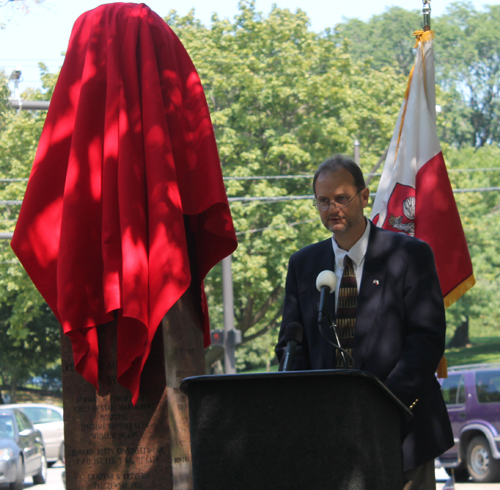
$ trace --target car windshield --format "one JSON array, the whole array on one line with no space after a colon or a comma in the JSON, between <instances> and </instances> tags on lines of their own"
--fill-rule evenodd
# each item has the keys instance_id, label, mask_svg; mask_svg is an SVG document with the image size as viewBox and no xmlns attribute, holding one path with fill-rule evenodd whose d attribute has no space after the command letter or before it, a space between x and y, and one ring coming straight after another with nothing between
<instances>
[{"instance_id":1,"label":"car windshield","mask_svg":"<svg viewBox=\"0 0 500 490\"><path fill-rule=\"evenodd\" d=\"M12 438L14 437L14 433L12 417L10 415L0 414L0 438Z\"/></svg>"},{"instance_id":2,"label":"car windshield","mask_svg":"<svg viewBox=\"0 0 500 490\"><path fill-rule=\"evenodd\" d=\"M462 375L458 374L448 375L448 378L444 379L442 386L443 397L445 401L446 405L453 405L459 403L464 403L463 395L464 395L463 383L460 383L462 379ZM459 393L459 386L461 387L460 394Z\"/></svg>"},{"instance_id":3,"label":"car windshield","mask_svg":"<svg viewBox=\"0 0 500 490\"><path fill-rule=\"evenodd\" d=\"M46 407L22 407L21 410L26 414L33 424L41 424L62 421L62 417L60 413L50 408Z\"/></svg>"},{"instance_id":4,"label":"car windshield","mask_svg":"<svg viewBox=\"0 0 500 490\"><path fill-rule=\"evenodd\" d=\"M476 373L476 390L479 403L489 403L500 402L500 371L485 371Z\"/></svg>"}]
</instances>

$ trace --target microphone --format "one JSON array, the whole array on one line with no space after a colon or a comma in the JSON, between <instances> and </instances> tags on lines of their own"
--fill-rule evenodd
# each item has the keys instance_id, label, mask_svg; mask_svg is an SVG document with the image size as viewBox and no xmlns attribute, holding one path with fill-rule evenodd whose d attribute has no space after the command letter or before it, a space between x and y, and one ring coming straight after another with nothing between
<instances>
[{"instance_id":1,"label":"microphone","mask_svg":"<svg viewBox=\"0 0 500 490\"><path fill-rule=\"evenodd\" d=\"M303 334L303 327L297 322L292 322L288 324L285 330L284 339L287 343L286 351L284 361L283 367L282 371L289 371L292 363L295 351L296 345L302 342Z\"/></svg>"},{"instance_id":2,"label":"microphone","mask_svg":"<svg viewBox=\"0 0 500 490\"><path fill-rule=\"evenodd\" d=\"M340 340L338 336L336 326L330 317L330 326L335 337L337 345L330 341L325 335L322 330L322 324L326 299L328 294L334 293L337 285L337 277L331 270L324 270L317 276L316 283L317 289L321 292L320 296L320 300L318 308L318 327L321 334L325 339L329 343L337 350L340 352L344 365L347 369L349 366L346 359L346 355L350 360L352 366L353 362L352 356L345 350L341 347ZM325 316L328 316L327 312Z\"/></svg>"},{"instance_id":3,"label":"microphone","mask_svg":"<svg viewBox=\"0 0 500 490\"><path fill-rule=\"evenodd\" d=\"M320 300L318 308L318 324L321 325L323 320L324 311L327 295L335 292L337 282L337 278L333 271L327 270L323 270L317 277L316 282L316 286L320 293Z\"/></svg>"}]
</instances>

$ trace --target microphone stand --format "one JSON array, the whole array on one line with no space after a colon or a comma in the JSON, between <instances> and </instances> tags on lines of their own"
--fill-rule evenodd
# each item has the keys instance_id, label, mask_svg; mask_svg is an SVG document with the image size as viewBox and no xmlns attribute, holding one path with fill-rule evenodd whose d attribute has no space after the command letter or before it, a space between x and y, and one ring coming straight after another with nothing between
<instances>
[{"instance_id":1,"label":"microphone stand","mask_svg":"<svg viewBox=\"0 0 500 490\"><path fill-rule=\"evenodd\" d=\"M330 327L335 337L338 346L341 352L341 356L344 364L345 369L349 369L349 365L347 362L345 355L349 356L350 360L353 365L353 359L348 352L341 348L341 345L340 340L338 336L337 327L336 323L332 320L330 316L328 316L328 319L330 323Z\"/></svg>"},{"instance_id":2,"label":"microphone stand","mask_svg":"<svg viewBox=\"0 0 500 490\"><path fill-rule=\"evenodd\" d=\"M349 366L347 362L346 355L350 360L353 366L354 362L352 356L345 350L341 346L337 331L337 327L330 316L328 312L322 311L323 315L327 318L330 324L330 328L331 328L337 343L337 345L332 342L325 335L322 330L321 326L322 326L320 322L318 322L318 327L321 334L329 344L330 343L335 349L340 351L343 363L345 368L349 370Z\"/></svg>"}]
</instances>

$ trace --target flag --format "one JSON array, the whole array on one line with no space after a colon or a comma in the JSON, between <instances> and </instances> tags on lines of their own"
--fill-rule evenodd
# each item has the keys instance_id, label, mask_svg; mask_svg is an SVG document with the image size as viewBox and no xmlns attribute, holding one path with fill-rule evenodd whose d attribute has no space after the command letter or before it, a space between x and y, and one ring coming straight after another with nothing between
<instances>
[{"instance_id":1,"label":"flag","mask_svg":"<svg viewBox=\"0 0 500 490\"><path fill-rule=\"evenodd\" d=\"M433 250L445 306L450 306L475 284L470 256L460 218L448 176L436 128L435 79L434 70L433 31L417 31L416 56L415 63L409 78L405 95L388 152L373 207L372 220L377 226L416 237L427 242Z\"/></svg>"}]
</instances>

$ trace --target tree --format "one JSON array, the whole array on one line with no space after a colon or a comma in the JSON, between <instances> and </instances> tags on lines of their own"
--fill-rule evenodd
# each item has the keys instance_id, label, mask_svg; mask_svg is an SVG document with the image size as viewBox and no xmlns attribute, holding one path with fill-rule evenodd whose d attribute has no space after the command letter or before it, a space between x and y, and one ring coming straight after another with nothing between
<instances>
[{"instance_id":1,"label":"tree","mask_svg":"<svg viewBox=\"0 0 500 490\"><path fill-rule=\"evenodd\" d=\"M13 400L15 398L15 390L18 383L56 363L60 357L59 337L60 333L60 326L29 278L10 248L8 241L0 240L0 321L2 336L0 343L0 366L4 382L8 381L11 386ZM0 196L3 201L21 201L26 185L25 179L29 176L32 163L45 118L45 112L21 111L17 112L11 108L7 100L8 90L5 74L0 73L0 154ZM29 90L23 94L23 99L49 99L55 83L56 75L48 73L42 64L42 79L45 91ZM19 204L2 204L0 208L1 231L13 231L19 211Z\"/></svg>"},{"instance_id":2,"label":"tree","mask_svg":"<svg viewBox=\"0 0 500 490\"><path fill-rule=\"evenodd\" d=\"M12 16L16 11L21 11L25 13L29 13L31 8L31 4L37 5L43 3L44 0L0 0L0 8L5 9L2 13L6 18L8 13ZM6 27L6 23L0 20L0 29L4 29Z\"/></svg>"},{"instance_id":3,"label":"tree","mask_svg":"<svg viewBox=\"0 0 500 490\"><path fill-rule=\"evenodd\" d=\"M467 139L460 138L454 143L481 147L487 144L500 143L500 56L499 52L500 40L500 5L485 6L485 11L481 12L474 10L471 3L453 3L444 15L437 19L435 28L439 35L439 40L436 44L437 74L440 86L453 94L455 103L449 105L449 112L454 111L461 115L468 123L469 132L464 135Z\"/></svg>"},{"instance_id":4,"label":"tree","mask_svg":"<svg viewBox=\"0 0 500 490\"><path fill-rule=\"evenodd\" d=\"M486 144L500 144L500 59L498 49L500 42L500 5L485 6L485 11L477 11L468 1L451 4L444 15L432 19L432 28L435 32L436 80L441 98L439 102L444 117L438 131L441 141L457 146L469 146L480 147ZM380 15L373 16L366 22L353 18L336 26L334 34L338 45L346 41L353 60L370 62L374 68L393 67L406 76L410 73L414 58L413 50L414 42L413 31L422 28L422 14L418 10L410 11L397 7L392 7Z\"/></svg>"},{"instance_id":5,"label":"tree","mask_svg":"<svg viewBox=\"0 0 500 490\"><path fill-rule=\"evenodd\" d=\"M230 205L240 245L233 256L233 277L237 328L243 332L244 346L237 351L238 368L246 368L264 364L274 357L272 347L276 340L276 329L281 318L284 280L289 256L304 245L329 235L323 229L310 200L276 201L277 196L312 195L310 174L322 160L334 153L352 153L354 139L360 140L364 151L363 167L368 170L387 146L395 123L405 80L391 69L374 70L368 63L353 63L345 45L337 45L331 33L317 34L308 29L308 19L304 12L295 13L274 7L267 18L255 10L254 2L240 2L240 12L233 23L215 16L209 29L194 19L193 13L181 18L172 11L166 20L182 40L200 74L212 115L224 175L232 180L227 181L228 196L243 199ZM221 269L216 267L209 275L206 282L212 325L222 326ZM209 364L221 357L221 349L212 349L206 354ZM256 177L285 175L305 178L265 179ZM247 196L259 198L264 201L244 201Z\"/></svg>"},{"instance_id":6,"label":"tree","mask_svg":"<svg viewBox=\"0 0 500 490\"><path fill-rule=\"evenodd\" d=\"M500 258L500 195L497 191L491 191L460 193L455 194L458 207L466 235L473 264L476 285L447 310L447 319L450 333L469 317L469 335L476 337L498 335L500 301L499 274ZM452 186L457 189L486 189L500 187L500 170L483 170L497 168L500 157L500 148L493 146L486 146L476 150L470 147L459 150L450 148L445 151L445 158L450 168L449 173Z\"/></svg>"},{"instance_id":7,"label":"tree","mask_svg":"<svg viewBox=\"0 0 500 490\"><path fill-rule=\"evenodd\" d=\"M396 60L390 47L383 57L355 51L349 37L356 34L355 29L317 34L309 30L305 12L292 13L275 7L267 17L256 11L253 1L240 2L240 13L232 22L214 16L211 27L205 27L190 14L181 18L173 11L166 18L189 52L200 74L210 108L239 244L233 258L233 273L236 325L243 333L244 344L237 351L237 369L263 367L274 361L273 347L276 340L284 293L283 289L289 255L304 246L330 235L322 226L310 199L279 200L312 194L311 175L318 163L335 152L351 154L355 138L361 142L363 171L369 172L389 143L406 85L407 53L395 24L397 10L391 9L376 22L383 24L391 19L400 55ZM472 334L495 331L500 303L498 295L498 219L499 198L496 192L456 194L472 256L478 285L447 311L451 331L469 315ZM497 166L499 149L486 144L476 150L470 146L471 123L458 124L468 106L465 99L458 105L458 85L439 87L437 98L443 110L438 115L438 129L446 136L445 153L453 186L459 188L498 186L498 172L463 171ZM44 302L4 241L0 243L0 312L5 312L4 325L12 339L21 342L30 335L31 322L43 316ZM4 178L27 178L46 113L14 112L3 98L0 104L0 176ZM221 269L217 265L206 279L212 328L222 327ZM25 183L10 181L0 187L1 199L20 200L24 191ZM44 91L29 91L23 96L38 99L49 99L57 74L43 73ZM3 230L12 230L17 216L18 206L2 208ZM210 348L206 354L208 365L221 358L221 348ZM371 36L385 37L384 29L367 29ZM399 14L409 26L415 13ZM0 91L7 96L4 76ZM406 39L413 43L414 39L406 33Z\"/></svg>"},{"instance_id":8,"label":"tree","mask_svg":"<svg viewBox=\"0 0 500 490\"><path fill-rule=\"evenodd\" d=\"M19 9L25 12L29 12L30 6L31 3L36 4L40 4L44 1L42 0L1 0L0 3L0 7L9 7L14 10Z\"/></svg>"},{"instance_id":9,"label":"tree","mask_svg":"<svg viewBox=\"0 0 500 490\"><path fill-rule=\"evenodd\" d=\"M9 320L11 307L4 305L0 311L0 327L4 333L0 346L0 367L3 383L10 385L10 393L11 403L16 403L16 394L17 386L31 377L35 374L39 374L56 365L60 357L60 326L57 320L47 305L42 305L39 314L30 322L25 324L25 333L21 335L9 327Z\"/></svg>"},{"instance_id":10,"label":"tree","mask_svg":"<svg viewBox=\"0 0 500 490\"><path fill-rule=\"evenodd\" d=\"M415 30L422 28L423 19L421 11L415 10L408 11L400 7L390 7L382 14L373 16L366 22L356 19L349 19L345 22L337 25L335 29L335 35L339 44L347 40L350 52L354 60L370 60L373 67L380 70L390 65L407 78L414 63L414 50L415 40L412 34Z\"/></svg>"}]
</instances>

